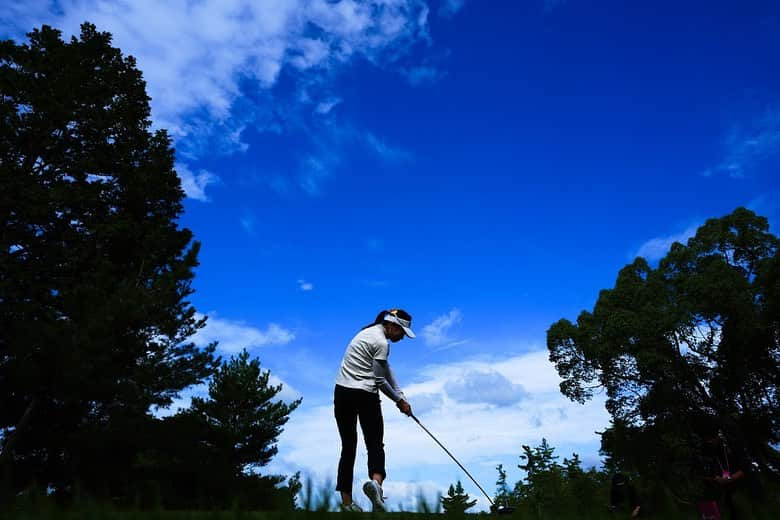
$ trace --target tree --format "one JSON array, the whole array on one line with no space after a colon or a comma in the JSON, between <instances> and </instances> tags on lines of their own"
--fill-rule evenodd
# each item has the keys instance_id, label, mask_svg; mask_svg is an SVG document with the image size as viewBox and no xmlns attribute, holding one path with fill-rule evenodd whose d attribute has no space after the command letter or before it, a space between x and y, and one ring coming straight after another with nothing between
<instances>
[{"instance_id":1,"label":"tree","mask_svg":"<svg viewBox=\"0 0 780 520\"><path fill-rule=\"evenodd\" d=\"M459 479L454 487L451 483L449 487L447 497L441 497L441 503L445 513L456 514L464 514L467 510L476 505L477 499L471 500L470 499L469 495L465 492Z\"/></svg>"},{"instance_id":2,"label":"tree","mask_svg":"<svg viewBox=\"0 0 780 520\"><path fill-rule=\"evenodd\" d=\"M563 488L563 475L561 466L557 462L558 456L554 455L554 448L550 446L544 437L541 444L533 448L527 445L522 445L523 453L519 457L526 462L517 466L526 473L525 482L519 481L516 485L515 490L520 499L536 511L538 518L543 518L546 511L553 509L560 505L559 498L562 494Z\"/></svg>"},{"instance_id":3,"label":"tree","mask_svg":"<svg viewBox=\"0 0 780 520\"><path fill-rule=\"evenodd\" d=\"M149 99L135 61L111 46L111 35L84 23L79 37L63 42L60 32L47 26L31 31L28 43L0 42L0 341L0 427L4 431L0 464L11 471L19 488L33 482L69 494L77 483L95 492L115 494L125 485L143 431L151 425L150 406L168 406L179 391L208 377L216 367L213 344L202 350L187 340L205 324L188 300L199 248L189 229L178 227L184 193L174 167L174 151L165 130L150 132Z\"/></svg>"},{"instance_id":4,"label":"tree","mask_svg":"<svg viewBox=\"0 0 780 520\"><path fill-rule=\"evenodd\" d=\"M277 451L276 442L292 412L301 404L301 398L288 403L274 399L282 389L282 385L269 385L270 371L262 371L259 359L250 359L249 353L245 350L238 355L222 363L210 382L208 399L193 397L191 407L167 419L165 439L157 448L146 454L146 469L169 489L161 494L167 507L182 507L194 502L203 507L226 507L239 504L244 507L275 509L285 505L293 507L295 494L300 490L300 475L296 474L288 480L286 490L278 490L277 486L283 483L286 477L278 475L260 475L259 470L268 464Z\"/></svg>"},{"instance_id":5,"label":"tree","mask_svg":"<svg viewBox=\"0 0 780 520\"><path fill-rule=\"evenodd\" d=\"M602 437L602 450L613 458L610 463L656 477L671 488L682 489L689 482L704 425L717 423L733 440L744 444L752 458L765 470L772 471L771 461L778 455L772 444L780 443L780 425L778 417L780 370L780 324L778 278L778 239L769 232L768 220L740 207L724 218L708 220L685 245L676 242L655 269L642 257L620 270L614 289L602 290L592 312L583 311L574 324L564 318L551 326L546 335L550 358L563 380L560 387L563 394L580 403L590 399L597 388L606 391L606 406L614 421Z\"/></svg>"},{"instance_id":6,"label":"tree","mask_svg":"<svg viewBox=\"0 0 780 520\"><path fill-rule=\"evenodd\" d=\"M248 351L244 350L237 356L222 364L209 385L209 399L193 398L190 412L199 416L210 428L214 434L214 444L221 455L226 456L229 464L237 476L266 465L277 452L276 441L288 419L289 414L301 404L301 398L287 404L280 400L272 401L282 389L282 385L269 385L270 370L262 371L258 359L250 359Z\"/></svg>"},{"instance_id":7,"label":"tree","mask_svg":"<svg viewBox=\"0 0 780 520\"><path fill-rule=\"evenodd\" d=\"M501 463L496 468L499 474L499 478L496 482L496 494L494 497L494 503L506 507L515 507L518 503L518 496L510 490L507 480L507 475Z\"/></svg>"}]
</instances>

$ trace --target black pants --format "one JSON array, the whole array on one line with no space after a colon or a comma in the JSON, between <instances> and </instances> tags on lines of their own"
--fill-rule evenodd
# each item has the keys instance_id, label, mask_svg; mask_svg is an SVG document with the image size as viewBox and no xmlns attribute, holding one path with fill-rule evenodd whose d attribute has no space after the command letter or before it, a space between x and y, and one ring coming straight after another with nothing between
<instances>
[{"instance_id":1,"label":"black pants","mask_svg":"<svg viewBox=\"0 0 780 520\"><path fill-rule=\"evenodd\" d=\"M334 412L341 440L341 453L338 468L337 485L336 490L351 493L357 445L357 423L359 419L368 454L368 479L378 473L385 479L385 457L383 439L384 428L380 402L378 394L358 389L353 389L336 385L334 392Z\"/></svg>"}]
</instances>

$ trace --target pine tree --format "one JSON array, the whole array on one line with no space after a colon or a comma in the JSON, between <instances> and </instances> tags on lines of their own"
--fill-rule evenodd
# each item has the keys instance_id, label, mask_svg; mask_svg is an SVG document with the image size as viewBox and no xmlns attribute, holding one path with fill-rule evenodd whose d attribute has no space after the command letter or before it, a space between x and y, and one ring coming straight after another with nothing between
<instances>
[{"instance_id":1,"label":"pine tree","mask_svg":"<svg viewBox=\"0 0 780 520\"><path fill-rule=\"evenodd\" d=\"M445 513L456 514L463 514L477 503L477 499L471 500L470 499L469 495L465 492L459 479L455 486L451 485L449 487L447 497L441 497L441 503Z\"/></svg>"},{"instance_id":2,"label":"pine tree","mask_svg":"<svg viewBox=\"0 0 780 520\"><path fill-rule=\"evenodd\" d=\"M135 60L111 45L111 35L84 23L79 36L63 42L60 32L47 26L29 33L29 43L0 42L0 307L0 429L4 431L0 466L12 474L17 489L33 483L66 494L77 482L87 491L115 496L125 489L141 442L153 419L149 412L153 406L168 406L179 391L208 377L215 370L214 345L200 349L187 339L205 324L188 300L199 248L190 230L178 226L184 193L174 167L174 151L165 130L151 131L149 99Z\"/></svg>"},{"instance_id":3,"label":"pine tree","mask_svg":"<svg viewBox=\"0 0 780 520\"><path fill-rule=\"evenodd\" d=\"M282 389L282 385L269 385L270 371L262 371L259 359L251 359L247 351L243 350L240 354L223 363L209 384L209 399L193 398L190 412L202 418L211 428L215 436L214 440L219 452L230 464L234 472L238 474L265 466L277 452L276 441L282 431L282 427L289 419L289 414L301 404L301 398L289 403L274 399Z\"/></svg>"},{"instance_id":4,"label":"pine tree","mask_svg":"<svg viewBox=\"0 0 780 520\"><path fill-rule=\"evenodd\" d=\"M535 510L538 518L543 518L546 511L554 507L557 499L562 495L563 487L563 473L562 468L557 462L558 456L554 455L555 448L549 445L544 437L540 445L532 448L527 445L522 445L523 453L520 457L526 462L517 466L526 473L525 482L519 481L516 486L516 493Z\"/></svg>"},{"instance_id":5,"label":"pine tree","mask_svg":"<svg viewBox=\"0 0 780 520\"><path fill-rule=\"evenodd\" d=\"M301 398L288 403L275 398L282 389L282 385L269 385L270 371L261 369L259 358L250 359L249 353L245 350L238 355L223 363L209 384L209 399L193 397L191 407L181 415L194 417L199 425L200 437L192 440L204 447L200 452L200 465L207 461L208 472L203 474L200 485L213 494L216 503L232 500L252 507L273 505L267 497L276 494L274 488L286 478L280 475L260 476L260 469L268 464L277 451L276 442L291 414L301 403ZM291 489L298 477L294 477L289 483Z\"/></svg>"},{"instance_id":6,"label":"pine tree","mask_svg":"<svg viewBox=\"0 0 780 520\"><path fill-rule=\"evenodd\" d=\"M499 478L496 482L496 494L494 498L494 504L507 507L515 507L518 503L518 495L512 490L510 490L507 480L507 475L501 463L496 468L499 474Z\"/></svg>"}]
</instances>

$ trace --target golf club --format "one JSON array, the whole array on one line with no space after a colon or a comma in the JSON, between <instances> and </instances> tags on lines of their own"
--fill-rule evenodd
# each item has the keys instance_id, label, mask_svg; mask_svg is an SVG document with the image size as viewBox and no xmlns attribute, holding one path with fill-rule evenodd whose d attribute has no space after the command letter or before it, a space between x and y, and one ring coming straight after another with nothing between
<instances>
[{"instance_id":1,"label":"golf club","mask_svg":"<svg viewBox=\"0 0 780 520\"><path fill-rule=\"evenodd\" d=\"M410 414L410 416L455 462L466 474L485 496L491 505L491 511L501 514L509 514L513 512L515 508L501 505L497 506L482 487L466 469L452 454L420 421L414 414Z\"/></svg>"}]
</instances>

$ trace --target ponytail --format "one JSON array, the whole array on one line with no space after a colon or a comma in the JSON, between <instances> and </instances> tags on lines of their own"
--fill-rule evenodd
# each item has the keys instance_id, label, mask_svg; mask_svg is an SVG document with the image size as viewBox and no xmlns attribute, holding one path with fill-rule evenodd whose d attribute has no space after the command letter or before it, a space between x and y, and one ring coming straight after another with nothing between
<instances>
[{"instance_id":1,"label":"ponytail","mask_svg":"<svg viewBox=\"0 0 780 520\"><path fill-rule=\"evenodd\" d=\"M374 322L363 327L362 328L361 330L364 330L373 326L380 324L384 321L384 317L391 311L386 310L382 310L377 316L374 321Z\"/></svg>"}]
</instances>

